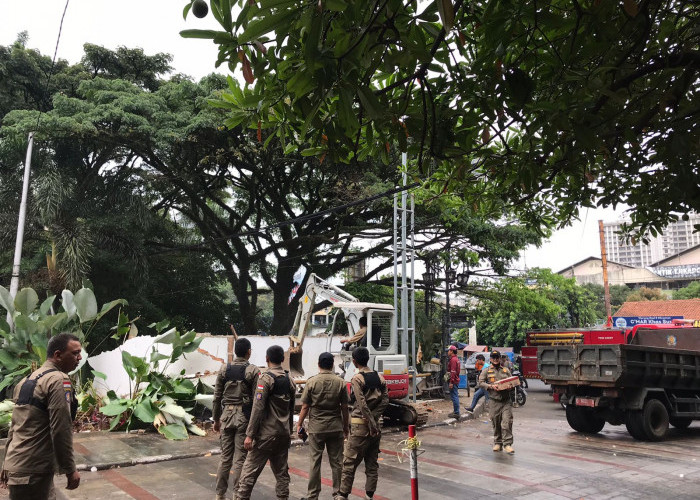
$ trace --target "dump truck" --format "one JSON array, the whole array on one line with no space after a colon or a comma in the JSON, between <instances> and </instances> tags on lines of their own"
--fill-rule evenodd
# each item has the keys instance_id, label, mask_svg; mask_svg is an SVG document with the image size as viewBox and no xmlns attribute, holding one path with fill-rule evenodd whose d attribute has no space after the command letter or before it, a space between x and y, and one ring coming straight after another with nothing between
<instances>
[{"instance_id":1,"label":"dump truck","mask_svg":"<svg viewBox=\"0 0 700 500\"><path fill-rule=\"evenodd\" d=\"M428 414L426 410L408 401L409 380L407 355L399 353L399 339L396 331L395 308L389 304L362 302L347 292L312 273L307 282L304 295L300 301L292 330L289 336L290 345L285 354L284 366L299 385L303 385L306 374L303 369L303 344L309 330L317 299L328 302L333 308L331 312L332 321L324 335L327 336L327 351L334 354L343 372L342 376L349 383L355 372L351 362L352 350L346 348L336 352L331 351L332 340L339 335L353 335L359 330L361 317L367 318L367 332L360 344L368 348L370 355L368 366L383 375L386 381L390 402L383 416L388 420L408 425L422 425L427 422ZM339 319L344 319L347 331L341 331Z\"/></svg>"},{"instance_id":2,"label":"dump truck","mask_svg":"<svg viewBox=\"0 0 700 500\"><path fill-rule=\"evenodd\" d=\"M638 325L625 333L625 344L577 344L544 346L538 347L538 371L543 379L566 404L566 417L571 428L582 433L596 433L602 430L606 422L612 425L625 425L630 435L639 440L658 441L666 437L670 425L679 429L687 428L693 420L700 419L700 321L685 321L669 325Z\"/></svg>"}]
</instances>

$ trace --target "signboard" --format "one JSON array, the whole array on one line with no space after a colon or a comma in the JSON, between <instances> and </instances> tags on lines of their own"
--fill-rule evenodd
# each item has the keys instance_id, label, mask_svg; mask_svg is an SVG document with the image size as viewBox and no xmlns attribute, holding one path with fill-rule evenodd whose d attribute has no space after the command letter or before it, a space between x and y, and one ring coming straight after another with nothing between
<instances>
[{"instance_id":1,"label":"signboard","mask_svg":"<svg viewBox=\"0 0 700 500\"><path fill-rule=\"evenodd\" d=\"M614 320L615 327L622 328L626 328L635 326L639 324L671 324L673 319L683 319L683 316L648 316L644 317L615 317Z\"/></svg>"},{"instance_id":2,"label":"signboard","mask_svg":"<svg viewBox=\"0 0 700 500\"><path fill-rule=\"evenodd\" d=\"M657 275L661 277L673 279L696 279L700 278L700 264L687 264L689 265L666 266L649 267L648 269Z\"/></svg>"}]
</instances>

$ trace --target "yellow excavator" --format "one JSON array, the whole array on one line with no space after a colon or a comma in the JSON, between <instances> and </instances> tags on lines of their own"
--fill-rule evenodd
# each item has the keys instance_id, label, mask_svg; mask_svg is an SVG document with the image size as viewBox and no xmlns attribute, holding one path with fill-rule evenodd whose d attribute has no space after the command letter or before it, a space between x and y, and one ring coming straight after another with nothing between
<instances>
[{"instance_id":1,"label":"yellow excavator","mask_svg":"<svg viewBox=\"0 0 700 500\"><path fill-rule=\"evenodd\" d=\"M409 385L408 360L406 354L399 354L399 341L396 329L395 310L392 305L386 304L362 302L347 292L311 273L306 286L304 295L300 301L292 331L289 336L290 346L285 355L285 367L294 379L303 383L305 374L302 364L303 352L303 344L311 325L311 321L317 299L329 301L333 309L330 315L332 319L325 333L327 338L326 351L331 352L340 360L339 365L343 371L342 375L348 383L354 374L354 366L351 362L352 350L356 345L366 346L370 353L369 367L383 375L386 381L390 399L390 403L384 415L386 419L404 424L422 425L427 422L428 414L426 410L409 402L408 397ZM345 346L334 353L331 349L332 341L337 335L336 328L342 312L350 337L360 330L360 319L364 317L367 321L366 334L355 346Z\"/></svg>"}]
</instances>

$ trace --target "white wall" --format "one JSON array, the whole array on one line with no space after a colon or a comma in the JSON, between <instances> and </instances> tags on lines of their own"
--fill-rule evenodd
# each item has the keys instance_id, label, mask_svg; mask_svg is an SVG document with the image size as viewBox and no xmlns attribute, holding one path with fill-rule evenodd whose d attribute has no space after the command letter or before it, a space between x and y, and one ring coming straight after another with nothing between
<instances>
[{"instance_id":1,"label":"white wall","mask_svg":"<svg viewBox=\"0 0 700 500\"><path fill-rule=\"evenodd\" d=\"M109 390L114 390L118 396L128 396L133 388L122 363L122 349L135 356L148 358L154 347L161 353L168 355L172 352L171 346L163 344L154 344L154 337L144 336L128 340L119 348L90 357L87 361L91 368L107 375L106 381L95 377L94 386L100 395L104 395ZM216 373L228 359L229 336L205 336L198 351L184 355L176 362L166 368L165 373L176 377L184 368L186 376L196 376L212 386L215 382ZM304 342L302 362L306 377L317 373L318 355L327 350L327 336L321 337L307 337ZM247 336L252 345L252 354L250 362L261 367L266 366L265 353L268 347L275 344L280 345L286 350L290 345L287 336ZM337 352L341 349L338 337L334 337L331 346L331 352ZM160 369L166 365L161 360Z\"/></svg>"}]
</instances>

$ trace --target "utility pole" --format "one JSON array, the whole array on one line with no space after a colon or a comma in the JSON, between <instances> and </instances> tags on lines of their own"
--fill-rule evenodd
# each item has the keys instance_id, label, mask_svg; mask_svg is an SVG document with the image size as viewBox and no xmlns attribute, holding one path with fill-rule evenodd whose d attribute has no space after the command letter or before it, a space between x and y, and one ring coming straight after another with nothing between
<instances>
[{"instance_id":1,"label":"utility pole","mask_svg":"<svg viewBox=\"0 0 700 500\"><path fill-rule=\"evenodd\" d=\"M611 321L611 307L609 286L607 268L607 259L603 221L599 219L599 234L601 249L601 255L603 276L604 292L604 299L606 314L606 326L612 326Z\"/></svg>"},{"instance_id":2,"label":"utility pole","mask_svg":"<svg viewBox=\"0 0 700 500\"><path fill-rule=\"evenodd\" d=\"M18 291L19 285L19 279L22 251L24 231L26 217L28 193L30 177L34 132L30 132L28 138L28 145L25 162L22 193L18 221L15 250L12 272L10 287L10 294L13 300ZM8 312L8 323L13 326L11 315Z\"/></svg>"}]
</instances>

